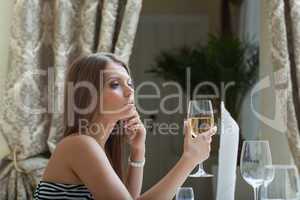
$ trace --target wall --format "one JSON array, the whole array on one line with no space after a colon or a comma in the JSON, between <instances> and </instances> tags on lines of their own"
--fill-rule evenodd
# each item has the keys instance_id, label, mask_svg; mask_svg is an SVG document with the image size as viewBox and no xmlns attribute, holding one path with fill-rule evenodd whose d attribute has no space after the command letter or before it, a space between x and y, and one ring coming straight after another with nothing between
<instances>
[{"instance_id":1,"label":"wall","mask_svg":"<svg viewBox=\"0 0 300 200\"><path fill-rule=\"evenodd\" d=\"M186 1L178 0L166 0L162 1L158 0L144 0L142 14L148 15L161 14L185 15L194 15L196 14L207 15L209 19L209 31L212 33L216 33L218 32L220 28L219 23L219 19L220 15L219 10L220 5L219 0L212 0L208 1L204 0L184 0Z\"/></svg>"}]
</instances>

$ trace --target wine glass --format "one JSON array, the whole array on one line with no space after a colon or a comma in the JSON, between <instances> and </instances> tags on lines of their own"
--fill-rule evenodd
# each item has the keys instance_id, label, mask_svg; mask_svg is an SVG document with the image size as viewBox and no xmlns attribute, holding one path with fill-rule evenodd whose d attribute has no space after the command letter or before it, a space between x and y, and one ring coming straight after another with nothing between
<instances>
[{"instance_id":1,"label":"wine glass","mask_svg":"<svg viewBox=\"0 0 300 200\"><path fill-rule=\"evenodd\" d=\"M269 183L273 181L275 173L275 171L273 165L266 165L264 168L264 181L263 186L266 187L267 187Z\"/></svg>"},{"instance_id":2,"label":"wine glass","mask_svg":"<svg viewBox=\"0 0 300 200\"><path fill-rule=\"evenodd\" d=\"M243 144L241 156L240 168L243 179L254 188L254 200L258 200L258 194L260 186L271 181L269 180L272 179L272 175L270 172L266 171L266 166L268 166L272 165L272 161L271 154L268 141L265 141L254 140L250 141L244 141Z\"/></svg>"},{"instance_id":3,"label":"wine glass","mask_svg":"<svg viewBox=\"0 0 300 200\"><path fill-rule=\"evenodd\" d=\"M268 168L273 170L274 172L274 177L272 181L268 184L263 186L261 190L261 199L264 200L299 200L300 198L300 190L299 177L298 172L296 166L292 165L272 165L274 166L269 166Z\"/></svg>"},{"instance_id":4,"label":"wine glass","mask_svg":"<svg viewBox=\"0 0 300 200\"><path fill-rule=\"evenodd\" d=\"M194 196L193 189L190 187L181 187L177 189L176 198L176 200L194 200Z\"/></svg>"},{"instance_id":5,"label":"wine glass","mask_svg":"<svg viewBox=\"0 0 300 200\"><path fill-rule=\"evenodd\" d=\"M206 131L207 131L214 126L214 117L213 112L212 103L210 100L206 100L202 99L203 100L191 100L189 101L188 114L188 121L190 122L190 126L192 130L192 136L195 137ZM193 174L190 174L189 177L212 177L213 175L206 173L203 167L203 163L200 163L197 172Z\"/></svg>"}]
</instances>

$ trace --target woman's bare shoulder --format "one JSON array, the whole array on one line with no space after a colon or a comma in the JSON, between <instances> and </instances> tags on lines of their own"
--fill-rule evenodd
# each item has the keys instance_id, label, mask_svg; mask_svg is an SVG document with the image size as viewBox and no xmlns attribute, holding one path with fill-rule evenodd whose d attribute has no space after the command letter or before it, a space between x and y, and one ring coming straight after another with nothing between
<instances>
[{"instance_id":1,"label":"woman's bare shoulder","mask_svg":"<svg viewBox=\"0 0 300 200\"><path fill-rule=\"evenodd\" d=\"M43 179L46 180L50 180L55 182L70 183L78 183L82 182L82 181L72 169L74 165L79 165L82 161L83 163L90 162L90 154L92 154L100 160L106 159L103 157L97 155L104 155L100 153L102 149L95 139L89 136L83 135L71 135L73 136L68 136L62 139L57 145L50 159L47 167L44 174Z\"/></svg>"},{"instance_id":2,"label":"woman's bare shoulder","mask_svg":"<svg viewBox=\"0 0 300 200\"><path fill-rule=\"evenodd\" d=\"M95 139L90 136L82 134L73 134L68 136L67 136L62 139L58 144L58 146L61 145L69 145L71 143L80 143L89 142L93 142L97 143Z\"/></svg>"},{"instance_id":3,"label":"woman's bare shoulder","mask_svg":"<svg viewBox=\"0 0 300 200\"><path fill-rule=\"evenodd\" d=\"M67 154L72 154L80 152L83 150L98 150L98 151L102 149L95 139L90 136L86 135L71 135L62 139L57 145L57 146L56 150L60 152L62 151L66 153Z\"/></svg>"},{"instance_id":4,"label":"woman's bare shoulder","mask_svg":"<svg viewBox=\"0 0 300 200\"><path fill-rule=\"evenodd\" d=\"M102 147L98 144L96 140L90 136L82 135L78 135L64 138L57 146L58 151L62 150L64 155L62 159L67 163L68 169L74 173L78 178L77 180L68 178L68 182L78 182L83 184L87 186L88 190L92 193L95 199L108 199L107 197L117 196L116 200L117 199L129 199L130 195L114 170L109 161ZM67 180L66 178L63 180Z\"/></svg>"}]
</instances>

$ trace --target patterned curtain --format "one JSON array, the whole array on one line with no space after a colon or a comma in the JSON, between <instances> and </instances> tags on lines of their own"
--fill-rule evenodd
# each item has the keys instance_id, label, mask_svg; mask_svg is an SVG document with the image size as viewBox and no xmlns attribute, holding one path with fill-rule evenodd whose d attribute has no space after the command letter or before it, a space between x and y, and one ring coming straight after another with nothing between
<instances>
[{"instance_id":1,"label":"patterned curtain","mask_svg":"<svg viewBox=\"0 0 300 200\"><path fill-rule=\"evenodd\" d=\"M124 61L128 63L133 45L142 4L142 0L14 0L13 13L13 20L11 28L11 32L7 78L5 82L5 93L3 102L0 106L1 110L0 119L0 132L5 138L11 153L0 161L0 199L32 199L34 190L42 175L51 153L62 136L63 88L66 66L77 56L82 53L90 53L100 51L113 52L119 55Z\"/></svg>"},{"instance_id":2,"label":"patterned curtain","mask_svg":"<svg viewBox=\"0 0 300 200\"><path fill-rule=\"evenodd\" d=\"M299 94L300 78L300 22L299 24L300 16L300 4L299 0L273 0L269 2L268 9L268 14L270 22L271 44L271 55L274 75L276 99L280 102L281 107L279 108L286 126L284 130L285 130L287 136L290 149L295 162L295 163L300 171L300 137L299 133L300 123L300 98Z\"/></svg>"}]
</instances>

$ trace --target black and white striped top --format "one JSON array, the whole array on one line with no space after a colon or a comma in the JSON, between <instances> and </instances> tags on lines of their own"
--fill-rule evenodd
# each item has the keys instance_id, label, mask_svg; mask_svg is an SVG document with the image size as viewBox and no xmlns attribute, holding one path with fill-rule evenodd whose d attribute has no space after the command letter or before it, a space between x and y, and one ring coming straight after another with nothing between
<instances>
[{"instance_id":1,"label":"black and white striped top","mask_svg":"<svg viewBox=\"0 0 300 200\"><path fill-rule=\"evenodd\" d=\"M52 199L50 200L57 199L62 200L66 199L79 200L94 200L91 193L88 190L86 186L82 184L78 185L72 184L67 184L57 183L46 181L40 181L40 183L38 184L34 194L34 200L41 200Z\"/></svg>"}]
</instances>

